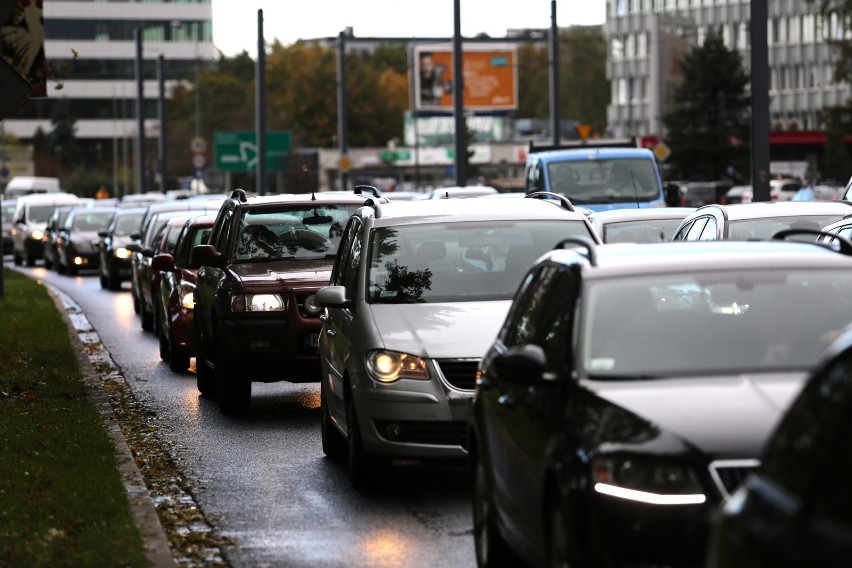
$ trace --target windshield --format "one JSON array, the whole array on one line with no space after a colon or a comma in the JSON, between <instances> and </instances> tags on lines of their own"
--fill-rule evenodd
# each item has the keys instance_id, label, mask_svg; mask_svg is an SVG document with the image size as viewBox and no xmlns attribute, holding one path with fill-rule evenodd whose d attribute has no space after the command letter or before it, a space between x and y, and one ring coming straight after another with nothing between
<instances>
[{"instance_id":1,"label":"windshield","mask_svg":"<svg viewBox=\"0 0 852 568\"><path fill-rule=\"evenodd\" d=\"M49 219L58 205L33 205L29 207L28 216L28 221L35 223L46 223Z\"/></svg>"},{"instance_id":2,"label":"windshield","mask_svg":"<svg viewBox=\"0 0 852 568\"><path fill-rule=\"evenodd\" d=\"M605 225L603 239L605 243L641 243L664 242L671 240L675 231L680 225L682 219L656 219L648 220L613 223Z\"/></svg>"},{"instance_id":3,"label":"windshield","mask_svg":"<svg viewBox=\"0 0 852 568\"><path fill-rule=\"evenodd\" d=\"M645 378L659 376L809 369L827 344L852 320L852 275L849 271L820 269L772 271L755 269L747 271L660 275L588 283L582 307L582 368L591 377Z\"/></svg>"},{"instance_id":4,"label":"windshield","mask_svg":"<svg viewBox=\"0 0 852 568\"><path fill-rule=\"evenodd\" d=\"M99 231L108 227L115 213L111 210L97 211L89 211L79 210L74 213L71 229L75 231Z\"/></svg>"},{"instance_id":5,"label":"windshield","mask_svg":"<svg viewBox=\"0 0 852 568\"><path fill-rule=\"evenodd\" d=\"M491 221L424 224L382 228L373 231L371 239L368 302L375 303L455 302L511 299L522 278L536 259L565 237L575 235L590 236L587 225L580 220L525 220L521 221Z\"/></svg>"},{"instance_id":6,"label":"windshield","mask_svg":"<svg viewBox=\"0 0 852 568\"><path fill-rule=\"evenodd\" d=\"M808 215L773 217L731 221L729 231L729 238L739 240L757 239L764 240L769 240L778 232L783 230L800 228L818 230L844 217L842 213L832 215ZM813 241L815 237L811 234L788 237L788 240Z\"/></svg>"},{"instance_id":7,"label":"windshield","mask_svg":"<svg viewBox=\"0 0 852 568\"><path fill-rule=\"evenodd\" d=\"M139 212L141 213L116 216L114 230L113 232L115 236L128 236L139 231L144 212Z\"/></svg>"},{"instance_id":8,"label":"windshield","mask_svg":"<svg viewBox=\"0 0 852 568\"><path fill-rule=\"evenodd\" d=\"M343 227L350 216L361 204L342 205L326 205L287 206L280 209L260 208L246 211L240 221L235 260L239 262L245 262L281 259L333 259L336 253Z\"/></svg>"},{"instance_id":9,"label":"windshield","mask_svg":"<svg viewBox=\"0 0 852 568\"><path fill-rule=\"evenodd\" d=\"M1 210L2 212L2 222L4 225L11 224L17 206L13 203L10 205L3 205Z\"/></svg>"},{"instance_id":10,"label":"windshield","mask_svg":"<svg viewBox=\"0 0 852 568\"><path fill-rule=\"evenodd\" d=\"M660 193L658 181L651 160L635 158L555 161L547 165L550 186L553 191L566 196L575 204L645 201L659 199Z\"/></svg>"}]
</instances>

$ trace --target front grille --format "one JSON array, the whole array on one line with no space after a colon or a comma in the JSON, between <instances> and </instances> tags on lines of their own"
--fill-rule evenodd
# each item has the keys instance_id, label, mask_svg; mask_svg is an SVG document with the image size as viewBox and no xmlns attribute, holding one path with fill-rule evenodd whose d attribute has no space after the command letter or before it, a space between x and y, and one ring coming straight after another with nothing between
<instances>
[{"instance_id":1,"label":"front grille","mask_svg":"<svg viewBox=\"0 0 852 568\"><path fill-rule=\"evenodd\" d=\"M709 467L710 473L713 480L722 496L726 498L733 494L745 479L750 472L754 470L759 466L760 462L754 459L743 459L741 460L718 460L711 463Z\"/></svg>"},{"instance_id":2,"label":"front grille","mask_svg":"<svg viewBox=\"0 0 852 568\"><path fill-rule=\"evenodd\" d=\"M466 438L466 429L467 423L463 421L408 421L374 420L374 426L381 437L392 442L413 443L447 446L463 446Z\"/></svg>"},{"instance_id":3,"label":"front grille","mask_svg":"<svg viewBox=\"0 0 852 568\"><path fill-rule=\"evenodd\" d=\"M476 379L476 372L479 364L479 360L438 360L437 363L442 375L448 384L457 389L474 391Z\"/></svg>"}]
</instances>

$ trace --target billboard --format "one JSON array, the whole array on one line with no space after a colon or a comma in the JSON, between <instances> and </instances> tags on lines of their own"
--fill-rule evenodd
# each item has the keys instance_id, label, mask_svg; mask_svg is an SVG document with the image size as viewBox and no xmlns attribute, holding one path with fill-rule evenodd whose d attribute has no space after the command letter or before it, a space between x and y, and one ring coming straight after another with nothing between
<instances>
[{"instance_id":1,"label":"billboard","mask_svg":"<svg viewBox=\"0 0 852 568\"><path fill-rule=\"evenodd\" d=\"M463 95L464 108L472 110L508 111L517 109L517 50L514 45L488 44L479 44L464 42L462 61L464 86ZM414 50L412 66L413 87L412 108L419 111L453 111L453 53L451 44L417 45Z\"/></svg>"}]
</instances>

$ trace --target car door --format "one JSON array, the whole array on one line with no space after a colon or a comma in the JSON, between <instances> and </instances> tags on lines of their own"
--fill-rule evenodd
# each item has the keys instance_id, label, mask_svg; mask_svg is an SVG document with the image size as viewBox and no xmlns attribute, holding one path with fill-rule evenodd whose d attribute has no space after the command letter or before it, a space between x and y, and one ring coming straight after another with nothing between
<instances>
[{"instance_id":1,"label":"car door","mask_svg":"<svg viewBox=\"0 0 852 568\"><path fill-rule=\"evenodd\" d=\"M538 417L530 414L531 409L524 391L534 388L513 377L503 376L491 364L486 369L486 381L481 382L478 394L485 422L480 429L480 436L484 437L493 481L494 502L502 518L514 520L507 527L508 531L516 533L515 538L529 532L527 528L533 523L531 506L538 486L532 457L540 452L539 428ZM543 320L548 298L551 294L551 283L556 270L552 265L544 265L536 268L527 275L500 334L498 350L503 352L512 348L534 343L538 335L538 327Z\"/></svg>"},{"instance_id":2,"label":"car door","mask_svg":"<svg viewBox=\"0 0 852 568\"><path fill-rule=\"evenodd\" d=\"M345 411L345 375L355 333L354 311L352 307L328 308L326 317L319 340L319 347L324 364L326 376L322 378L326 388L326 400L332 419L339 424L346 424ZM358 287L362 285L359 278L364 236L362 232L363 222L358 218L352 218L345 227L339 250L330 280L330 285L346 287L346 299L352 301L358 298L363 298L364 294Z\"/></svg>"}]
</instances>

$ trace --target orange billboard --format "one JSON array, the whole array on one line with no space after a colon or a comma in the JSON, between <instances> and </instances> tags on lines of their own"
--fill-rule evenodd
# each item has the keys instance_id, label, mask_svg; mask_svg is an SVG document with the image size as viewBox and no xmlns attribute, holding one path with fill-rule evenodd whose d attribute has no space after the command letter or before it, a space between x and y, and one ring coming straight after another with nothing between
<instances>
[{"instance_id":1,"label":"orange billboard","mask_svg":"<svg viewBox=\"0 0 852 568\"><path fill-rule=\"evenodd\" d=\"M517 110L517 51L515 46L496 46L492 44L465 44L463 48L462 66L463 70L463 101L465 109L478 110ZM453 110L453 57L452 46L448 44L417 46L414 51L413 74L414 84L413 109L425 111Z\"/></svg>"}]
</instances>

